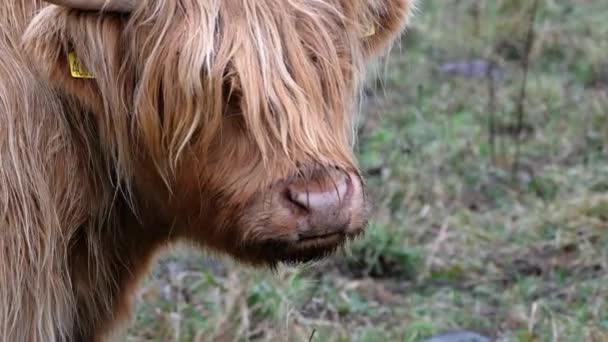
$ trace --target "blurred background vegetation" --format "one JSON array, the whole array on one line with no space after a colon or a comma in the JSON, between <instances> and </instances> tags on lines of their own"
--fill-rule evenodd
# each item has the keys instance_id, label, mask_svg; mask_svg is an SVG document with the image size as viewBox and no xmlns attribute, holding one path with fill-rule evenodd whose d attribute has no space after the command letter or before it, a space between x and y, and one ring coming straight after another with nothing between
<instances>
[{"instance_id":1,"label":"blurred background vegetation","mask_svg":"<svg viewBox=\"0 0 608 342\"><path fill-rule=\"evenodd\" d=\"M185 248L176 249L162 259L139 294L136 321L131 325L128 341L420 341L447 330L466 328L500 341L608 341L608 1L598 0L422 0L411 29L386 60L379 64L366 92L359 132L358 155L368 183L374 216L366 236L350 245L335 259L294 269L284 268L274 273L244 268L227 261L213 261Z\"/></svg>"}]
</instances>

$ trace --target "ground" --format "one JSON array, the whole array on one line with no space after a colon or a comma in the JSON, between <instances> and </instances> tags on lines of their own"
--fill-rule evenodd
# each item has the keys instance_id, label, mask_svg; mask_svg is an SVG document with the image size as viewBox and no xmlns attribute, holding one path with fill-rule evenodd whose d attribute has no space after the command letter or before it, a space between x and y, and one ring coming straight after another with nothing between
<instances>
[{"instance_id":1,"label":"ground","mask_svg":"<svg viewBox=\"0 0 608 342\"><path fill-rule=\"evenodd\" d=\"M137 316L130 329L127 341L417 341L454 328L473 330L500 341L608 341L608 56L608 2L595 0L540 0L534 21L534 35L528 34L534 4L533 0L423 0L408 34L396 44L389 58L379 64L366 92L359 132L358 153L368 183L373 216L368 233L329 261L297 268L282 268L274 273L244 268L227 261L215 261L181 246L163 258L139 293ZM524 71L527 59L530 63L527 77ZM525 92L520 91L526 78Z\"/></svg>"}]
</instances>

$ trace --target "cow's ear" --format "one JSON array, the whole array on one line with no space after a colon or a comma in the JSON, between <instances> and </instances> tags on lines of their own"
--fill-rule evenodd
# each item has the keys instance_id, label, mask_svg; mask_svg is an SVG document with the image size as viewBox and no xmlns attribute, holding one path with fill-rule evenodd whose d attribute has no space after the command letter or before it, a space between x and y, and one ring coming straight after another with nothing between
<instances>
[{"instance_id":1,"label":"cow's ear","mask_svg":"<svg viewBox=\"0 0 608 342\"><path fill-rule=\"evenodd\" d=\"M41 75L46 78L59 94L72 101L77 101L84 109L98 113L103 113L112 110L105 99L124 97L124 75L134 74L124 70L125 66L126 50L122 35L126 20L122 15L71 10L55 6L50 6L43 9L34 19L24 36L24 48L39 69Z\"/></svg>"},{"instance_id":2,"label":"cow's ear","mask_svg":"<svg viewBox=\"0 0 608 342\"><path fill-rule=\"evenodd\" d=\"M359 17L358 19L361 25L361 37L366 51L370 57L374 57L383 53L392 42L405 28L414 9L416 0L365 0L363 1L343 0L351 3L347 7L355 3L359 3L358 8L353 10L358 12Z\"/></svg>"}]
</instances>

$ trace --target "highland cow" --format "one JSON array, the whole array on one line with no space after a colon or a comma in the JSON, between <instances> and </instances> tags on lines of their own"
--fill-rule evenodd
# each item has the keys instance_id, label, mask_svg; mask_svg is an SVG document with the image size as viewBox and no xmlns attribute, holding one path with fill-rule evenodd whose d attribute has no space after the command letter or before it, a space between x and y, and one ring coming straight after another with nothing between
<instances>
[{"instance_id":1,"label":"highland cow","mask_svg":"<svg viewBox=\"0 0 608 342\"><path fill-rule=\"evenodd\" d=\"M109 339L119 323L127 321L133 293L155 254L165 246L182 240L253 265L272 266L280 262L302 262L321 258L364 230L367 215L363 183L353 155L352 117L365 65L385 50L406 24L413 0L48 0L3 0L0 6L0 341L92 341Z\"/></svg>"}]
</instances>

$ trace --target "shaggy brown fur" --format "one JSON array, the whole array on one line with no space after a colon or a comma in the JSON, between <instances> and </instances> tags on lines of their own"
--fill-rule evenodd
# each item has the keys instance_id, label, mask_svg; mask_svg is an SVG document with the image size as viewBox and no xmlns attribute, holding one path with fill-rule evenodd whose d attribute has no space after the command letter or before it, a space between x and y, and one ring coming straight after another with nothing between
<instances>
[{"instance_id":1,"label":"shaggy brown fur","mask_svg":"<svg viewBox=\"0 0 608 342\"><path fill-rule=\"evenodd\" d=\"M336 246L277 244L277 237L291 234L267 197L271 187L297 177L310 179L339 170L358 175L352 152L351 115L363 69L370 58L384 51L403 26L412 8L412 0L141 0L133 14L85 12L44 5L38 0L4 0L0 5L0 341L87 341L108 339L116 324L127 321L132 293L154 255L166 244L180 240L193 242L251 264L263 264L314 259L332 251ZM66 57L73 50L93 73L95 80L71 79ZM352 226L364 227L364 203L356 203ZM362 37L372 24L377 28L375 36Z\"/></svg>"}]
</instances>

